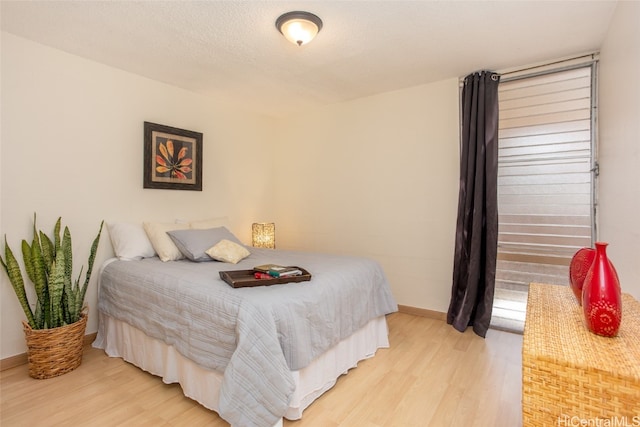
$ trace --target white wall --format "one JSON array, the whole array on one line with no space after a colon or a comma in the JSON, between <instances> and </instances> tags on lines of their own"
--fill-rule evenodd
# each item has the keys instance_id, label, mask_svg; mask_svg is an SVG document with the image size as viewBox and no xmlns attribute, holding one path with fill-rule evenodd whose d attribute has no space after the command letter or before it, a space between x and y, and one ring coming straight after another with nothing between
<instances>
[{"instance_id":1,"label":"white wall","mask_svg":"<svg viewBox=\"0 0 640 427\"><path fill-rule=\"evenodd\" d=\"M229 216L235 233L245 242L250 242L250 222L272 219L268 193L272 180L271 162L250 153L268 153L274 127L274 120L242 112L230 110L198 95L42 46L2 32L1 92L2 101L0 158L1 162L0 235L5 235L14 252L20 253L20 240L32 238L32 215L37 211L39 228L49 233L59 215L72 232L76 268L86 264L89 248L102 219L140 222L144 220L171 221L177 218L200 219L223 215ZM142 189L143 121L149 121L204 133L203 192ZM4 271L0 276L1 313L0 320L1 347L0 359L27 351L20 323L24 316ZM97 330L97 298L94 274L87 300L91 310L87 334ZM104 232L94 270L112 253L109 236Z\"/></svg>"},{"instance_id":2,"label":"white wall","mask_svg":"<svg viewBox=\"0 0 640 427\"><path fill-rule=\"evenodd\" d=\"M459 173L458 103L458 82L457 78L321 108L281 122L276 150L275 186L278 239L289 248L369 256L379 261L384 268L399 304L445 312L448 307L451 287Z\"/></svg>"},{"instance_id":3,"label":"white wall","mask_svg":"<svg viewBox=\"0 0 640 427\"><path fill-rule=\"evenodd\" d=\"M600 209L599 213L600 239L609 243L608 254L618 272L623 292L629 293L640 300L640 179L639 171L640 157L640 65L640 2L619 2L604 44L601 49L599 96L599 147L600 171L599 189Z\"/></svg>"}]
</instances>

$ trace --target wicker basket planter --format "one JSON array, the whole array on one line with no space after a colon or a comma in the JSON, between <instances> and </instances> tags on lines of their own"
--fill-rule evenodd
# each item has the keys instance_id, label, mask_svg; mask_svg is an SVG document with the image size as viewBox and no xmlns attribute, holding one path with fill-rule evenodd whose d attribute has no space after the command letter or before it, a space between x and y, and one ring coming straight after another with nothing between
<instances>
[{"instance_id":1,"label":"wicker basket planter","mask_svg":"<svg viewBox=\"0 0 640 427\"><path fill-rule=\"evenodd\" d=\"M28 359L29 375L36 379L45 379L55 377L69 372L75 369L81 364L82 358L84 337L88 316L86 308L77 322L72 324L50 329L33 329L24 321L23 328L28 349L27 353Z\"/></svg>"},{"instance_id":2,"label":"wicker basket planter","mask_svg":"<svg viewBox=\"0 0 640 427\"><path fill-rule=\"evenodd\" d=\"M28 350L27 354L30 376L37 379L51 378L72 371L81 364L84 338L88 314L84 301L89 284L104 222L103 220L90 248L87 269L81 268L77 278L72 277L73 265L71 234L68 227L62 228L61 216L56 220L52 238L36 228L36 217L34 213L33 236L31 243L23 239L21 246L23 265L22 267L10 247L5 236L4 258L0 254L0 264L7 275L26 318L23 327ZM30 282L37 298L36 304L30 302L25 284ZM26 273L26 280L22 271L23 267ZM82 282L82 271L85 277Z\"/></svg>"}]
</instances>

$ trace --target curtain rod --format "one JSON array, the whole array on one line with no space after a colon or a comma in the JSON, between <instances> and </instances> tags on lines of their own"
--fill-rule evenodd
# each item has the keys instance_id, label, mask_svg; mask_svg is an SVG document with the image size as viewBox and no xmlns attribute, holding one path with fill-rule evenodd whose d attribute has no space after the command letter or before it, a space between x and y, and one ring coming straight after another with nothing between
<instances>
[{"instance_id":1,"label":"curtain rod","mask_svg":"<svg viewBox=\"0 0 640 427\"><path fill-rule=\"evenodd\" d=\"M594 61L598 55L595 51L594 53L587 54L574 57L567 58L537 65L528 66L523 68L510 71L502 72L496 72L502 76L507 76L511 74L515 74L539 68L547 67L568 62L589 58Z\"/></svg>"},{"instance_id":2,"label":"curtain rod","mask_svg":"<svg viewBox=\"0 0 640 427\"><path fill-rule=\"evenodd\" d=\"M584 66L587 62L587 58L592 62L597 61L599 53L594 51L593 53L585 54L573 57L570 57L549 62L535 65L526 66L522 68L509 71L495 71L494 73L499 75L501 78L500 82L506 82L511 80L515 80L527 77L532 77L550 72L549 70L546 70L518 75L517 74L524 73L529 70L542 69L565 63L569 63L574 61L585 60L584 62L570 65L566 67L560 67L563 69L569 69ZM459 86L463 87L465 76L459 78ZM561 70L555 67L552 71L559 71ZM509 75L513 75L516 74L515 76L509 77Z\"/></svg>"}]
</instances>

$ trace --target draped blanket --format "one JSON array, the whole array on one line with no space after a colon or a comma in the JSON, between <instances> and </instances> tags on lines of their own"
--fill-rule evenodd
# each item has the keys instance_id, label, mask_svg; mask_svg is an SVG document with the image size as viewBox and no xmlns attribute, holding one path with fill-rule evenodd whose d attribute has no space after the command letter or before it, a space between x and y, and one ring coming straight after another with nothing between
<instances>
[{"instance_id":1,"label":"draped blanket","mask_svg":"<svg viewBox=\"0 0 640 427\"><path fill-rule=\"evenodd\" d=\"M219 410L221 417L235 426L273 426L284 414L295 386L290 372L304 368L315 358L362 327L371 319L396 311L397 307L382 269L375 261L363 258L250 248L252 255L235 265L217 262L196 263L189 261L161 262L157 257L136 261L113 261L104 267L101 274L98 309L105 314L134 326L148 335L176 348L181 354L204 367L222 372L224 376L220 394ZM312 280L308 282L234 289L219 278L219 271L249 269L265 263L300 266L312 273Z\"/></svg>"}]
</instances>

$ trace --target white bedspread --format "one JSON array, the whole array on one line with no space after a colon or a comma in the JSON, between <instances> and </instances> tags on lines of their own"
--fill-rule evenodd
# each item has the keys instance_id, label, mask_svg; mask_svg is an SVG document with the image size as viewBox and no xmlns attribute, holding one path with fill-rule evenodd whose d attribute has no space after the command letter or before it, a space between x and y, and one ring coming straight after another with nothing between
<instances>
[{"instance_id":1,"label":"white bedspread","mask_svg":"<svg viewBox=\"0 0 640 427\"><path fill-rule=\"evenodd\" d=\"M370 259L250 248L252 255L235 265L216 262L194 263L189 261L163 262L156 258L139 261L115 261L104 267L99 295L99 311L126 322L151 336L173 346L184 356L203 366L224 373L219 405L219 414L234 426L271 426L284 414L294 387L291 371L304 368L316 357L363 326L371 319L398 310L383 272L377 263ZM249 269L264 263L296 265L307 269L313 276L312 281L263 287L233 289L219 278L219 270Z\"/></svg>"}]
</instances>

